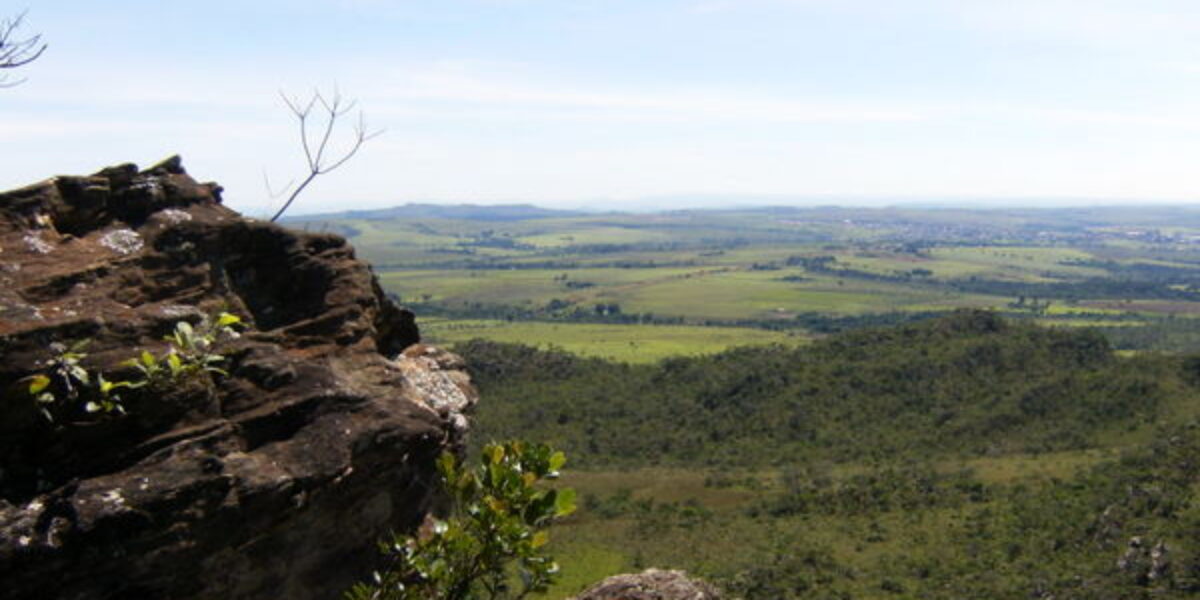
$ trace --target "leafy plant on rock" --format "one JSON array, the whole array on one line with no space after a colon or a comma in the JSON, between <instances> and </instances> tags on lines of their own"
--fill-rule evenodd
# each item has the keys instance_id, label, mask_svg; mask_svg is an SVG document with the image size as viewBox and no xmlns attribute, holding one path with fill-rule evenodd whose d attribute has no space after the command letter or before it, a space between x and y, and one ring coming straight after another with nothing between
<instances>
[{"instance_id":1,"label":"leafy plant on rock","mask_svg":"<svg viewBox=\"0 0 1200 600\"><path fill-rule=\"evenodd\" d=\"M556 478L566 456L545 445L514 441L484 446L480 465L466 469L452 454L444 454L437 463L442 485L453 504L448 518L434 520L416 536L397 535L381 546L390 568L376 573L371 583L359 583L346 594L347 600L476 599L522 598L531 593L544 592L557 576L558 566L544 551L549 538L546 527L553 521L575 511L574 489L550 489L538 484Z\"/></svg>"},{"instance_id":2,"label":"leafy plant on rock","mask_svg":"<svg viewBox=\"0 0 1200 600\"><path fill-rule=\"evenodd\" d=\"M79 399L81 391L92 383L93 377L79 362L88 355L83 351L91 340L81 340L69 346L56 342L50 344L50 348L54 355L42 363L46 370L24 379L28 392L35 400L41 413L50 421L54 421L51 409L60 399L73 401Z\"/></svg>"},{"instance_id":3,"label":"leafy plant on rock","mask_svg":"<svg viewBox=\"0 0 1200 600\"><path fill-rule=\"evenodd\" d=\"M120 389L130 389L177 380L181 377L197 373L228 375L219 366L226 358L215 350L220 341L238 336L236 329L243 321L235 315L223 312L212 318L205 317L197 328L185 321L177 322L172 333L164 338L169 344L166 352L158 357L144 349L139 356L122 362L121 366L135 368L140 376L132 380L109 380L100 371L90 371L81 364L87 354L84 350L91 340L82 340L68 346L59 342L49 344L54 355L42 363L45 371L33 374L22 380L28 393L35 401L41 414L50 422L56 422L55 413L71 410L82 402L85 413L125 413L120 396Z\"/></svg>"},{"instance_id":4,"label":"leafy plant on rock","mask_svg":"<svg viewBox=\"0 0 1200 600\"><path fill-rule=\"evenodd\" d=\"M167 376L171 379L194 373L204 372L228 375L219 365L225 361L225 357L215 351L217 344L226 339L235 338L239 335L234 327L242 324L241 318L223 311L214 318L205 318L197 328L186 321L177 322L172 333L164 338L170 344L167 353L159 358L144 350L139 357L122 362L123 366L130 366L140 370L146 381L152 382Z\"/></svg>"}]
</instances>

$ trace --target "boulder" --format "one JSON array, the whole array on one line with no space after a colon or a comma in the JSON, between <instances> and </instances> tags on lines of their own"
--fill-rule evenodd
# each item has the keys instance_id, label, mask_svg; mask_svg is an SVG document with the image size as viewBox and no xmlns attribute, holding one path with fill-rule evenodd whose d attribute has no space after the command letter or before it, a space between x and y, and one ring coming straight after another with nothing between
<instances>
[{"instance_id":1,"label":"boulder","mask_svg":"<svg viewBox=\"0 0 1200 600\"><path fill-rule=\"evenodd\" d=\"M195 182L175 157L146 170L124 164L84 177L58 177L0 195L0 539L0 598L332 598L376 567L379 536L418 525L433 504L434 459L442 452L459 450L476 395L456 356L421 344L413 315L387 299L367 264L337 235L296 231L241 216L221 204L219 185ZM62 348L87 340L81 365L112 380L137 380L137 371L121 362L145 352L165 356L168 336L181 320L196 326L223 310L243 318L246 329L214 349L225 374L201 372L121 392L123 412L93 412L62 397L44 415L28 384Z\"/></svg>"},{"instance_id":2,"label":"boulder","mask_svg":"<svg viewBox=\"0 0 1200 600\"><path fill-rule=\"evenodd\" d=\"M672 570L647 569L641 573L615 575L601 581L574 598L574 600L719 600L721 596L718 590L709 583L689 576L684 571Z\"/></svg>"}]
</instances>

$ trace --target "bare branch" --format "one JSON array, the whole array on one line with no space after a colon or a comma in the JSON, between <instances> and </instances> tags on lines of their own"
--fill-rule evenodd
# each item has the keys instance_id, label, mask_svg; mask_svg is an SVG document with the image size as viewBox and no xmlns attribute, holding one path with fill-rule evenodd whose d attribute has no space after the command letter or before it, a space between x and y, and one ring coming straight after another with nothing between
<instances>
[{"instance_id":1,"label":"bare branch","mask_svg":"<svg viewBox=\"0 0 1200 600\"><path fill-rule=\"evenodd\" d=\"M41 42L41 35L37 34L24 39L18 38L17 31L23 22L26 13L22 12L15 17L0 21L0 69L14 69L28 64L39 58L47 48L47 44ZM0 87L12 87L21 84L25 79L12 79L6 74L0 74Z\"/></svg>"},{"instance_id":2,"label":"bare branch","mask_svg":"<svg viewBox=\"0 0 1200 600\"><path fill-rule=\"evenodd\" d=\"M328 156L334 132L342 118L354 110L357 105L357 100L345 102L336 87L331 96L327 97L318 90L314 90L311 97L303 104L299 98L290 98L280 91L280 97L296 119L299 127L300 139L308 173L293 190L283 205L269 221L277 221L307 186L317 177L337 169L356 155L365 142L383 133L383 130L368 131L364 114L359 110L357 121L353 127L348 145L340 155L333 159ZM315 136L310 131L311 121L320 122ZM264 173L268 194L275 196ZM287 192L290 183L280 193ZM319 104L321 110L314 113Z\"/></svg>"},{"instance_id":3,"label":"bare branch","mask_svg":"<svg viewBox=\"0 0 1200 600\"><path fill-rule=\"evenodd\" d=\"M295 183L295 179L291 180L277 191L272 187L268 174L264 168L263 173L264 188L265 187L269 196L273 200L278 198L289 191Z\"/></svg>"}]
</instances>

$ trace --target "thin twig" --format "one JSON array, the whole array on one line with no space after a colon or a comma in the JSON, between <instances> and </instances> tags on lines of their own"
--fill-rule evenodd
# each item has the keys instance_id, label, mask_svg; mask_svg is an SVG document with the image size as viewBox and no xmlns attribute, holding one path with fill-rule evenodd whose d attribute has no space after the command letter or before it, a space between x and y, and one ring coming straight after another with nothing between
<instances>
[{"instance_id":1,"label":"thin twig","mask_svg":"<svg viewBox=\"0 0 1200 600\"><path fill-rule=\"evenodd\" d=\"M15 17L0 21L0 69L14 69L28 64L38 59L49 46L41 41L41 35L37 34L25 39L16 39L16 31L22 24L26 13L22 12ZM10 80L8 74L0 74L0 88L16 86L25 81L24 79Z\"/></svg>"},{"instance_id":2,"label":"thin twig","mask_svg":"<svg viewBox=\"0 0 1200 600\"><path fill-rule=\"evenodd\" d=\"M278 220L307 186L317 177L339 168L357 153L365 142L383 133L383 129L368 133L364 114L359 110L357 123L353 126L351 146L339 157L330 161L326 159L326 153L339 120L355 109L357 101L344 102L342 97L335 87L332 97L327 98L317 89L303 105L298 98L293 99L280 92L280 96L298 122L301 146L304 153L308 173L297 187L293 189L287 200L269 221L274 222ZM315 145L309 130L310 121L318 104L322 109L316 118L323 118L324 124ZM272 193L268 182L268 194Z\"/></svg>"}]
</instances>

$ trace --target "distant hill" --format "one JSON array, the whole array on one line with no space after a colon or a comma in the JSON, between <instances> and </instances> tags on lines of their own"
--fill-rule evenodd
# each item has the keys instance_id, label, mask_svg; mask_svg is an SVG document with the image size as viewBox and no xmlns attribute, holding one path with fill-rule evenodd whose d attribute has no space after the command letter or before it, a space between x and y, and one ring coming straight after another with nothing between
<instances>
[{"instance_id":1,"label":"distant hill","mask_svg":"<svg viewBox=\"0 0 1200 600\"><path fill-rule=\"evenodd\" d=\"M418 219L427 218L506 222L547 218L564 218L581 216L589 214L581 211L549 209L527 204L485 205L463 204L447 205L411 203L389 208L369 210L357 210L290 217L284 221L295 222L327 221L346 219L386 220L395 219Z\"/></svg>"}]
</instances>

